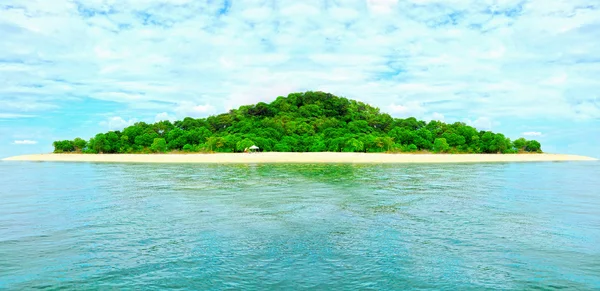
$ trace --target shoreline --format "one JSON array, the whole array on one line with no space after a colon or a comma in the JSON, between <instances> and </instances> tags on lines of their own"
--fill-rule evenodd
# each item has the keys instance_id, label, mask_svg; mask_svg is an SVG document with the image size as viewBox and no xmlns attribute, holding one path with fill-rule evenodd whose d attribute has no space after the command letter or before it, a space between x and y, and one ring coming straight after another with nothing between
<instances>
[{"instance_id":1,"label":"shoreline","mask_svg":"<svg viewBox=\"0 0 600 291\"><path fill-rule=\"evenodd\" d=\"M483 163L506 162L549 162L572 161L597 161L598 159L584 156L560 154L401 154L379 153L355 153L321 152L292 153L288 152L263 152L250 154L244 153L181 154L37 154L16 156L3 159L3 161L57 162L128 163L187 163L210 164L237 164L260 163L334 163L357 164L391 164L414 163Z\"/></svg>"}]
</instances>

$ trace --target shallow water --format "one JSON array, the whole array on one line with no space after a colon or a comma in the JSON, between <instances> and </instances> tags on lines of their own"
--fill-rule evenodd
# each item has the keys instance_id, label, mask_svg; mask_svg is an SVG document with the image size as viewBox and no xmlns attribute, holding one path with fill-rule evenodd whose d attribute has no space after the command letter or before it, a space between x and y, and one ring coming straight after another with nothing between
<instances>
[{"instance_id":1,"label":"shallow water","mask_svg":"<svg viewBox=\"0 0 600 291\"><path fill-rule=\"evenodd\" d=\"M159 290L170 288L185 290L260 289L381 289L523 290L528 289L600 289L600 162L423 165L180 165L0 162L0 289L130 289Z\"/></svg>"}]
</instances>

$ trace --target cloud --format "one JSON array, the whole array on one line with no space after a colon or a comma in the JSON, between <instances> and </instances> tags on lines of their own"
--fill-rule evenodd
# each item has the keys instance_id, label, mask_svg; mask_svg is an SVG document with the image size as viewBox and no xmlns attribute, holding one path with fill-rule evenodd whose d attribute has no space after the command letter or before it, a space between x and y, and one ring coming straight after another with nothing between
<instances>
[{"instance_id":1,"label":"cloud","mask_svg":"<svg viewBox=\"0 0 600 291\"><path fill-rule=\"evenodd\" d=\"M378 13L383 13L388 14L393 12L393 10L398 2L398 0L367 0L367 5L369 9L373 12Z\"/></svg>"},{"instance_id":2,"label":"cloud","mask_svg":"<svg viewBox=\"0 0 600 291\"><path fill-rule=\"evenodd\" d=\"M390 104L390 98L401 95L395 104L417 101L428 104L441 98L453 99L464 116L475 114L501 118L548 115L568 119L600 117L598 102L581 105L571 102L570 88L580 88L583 82L590 86L584 90L592 95L599 91L595 78L599 70L592 65L600 45L596 27L600 11L580 0L559 0L550 5L540 1L507 1L493 4L470 0L432 1L367 0L340 4L335 3L280 1L277 5L256 1L233 4L221 1L200 2L151 0L114 2L63 2L47 5L36 2L23 3L10 0L0 12L5 23L0 29L4 38L1 50L0 77L9 81L0 91L0 97L24 93L41 110L55 110L60 96L71 95L76 98L90 98L121 103L134 108L139 102L188 102L203 106L209 103L218 112L241 102L273 98L290 92L267 94L256 90L280 87L289 90L313 90L327 87L333 93L366 101L380 107ZM436 105L425 105L428 112L439 112L445 109ZM546 96L545 107L537 106L540 96ZM35 50L20 49L15 44L39 48ZM192 110L193 115L201 116L202 110Z\"/></svg>"},{"instance_id":3,"label":"cloud","mask_svg":"<svg viewBox=\"0 0 600 291\"><path fill-rule=\"evenodd\" d=\"M436 112L434 112L431 117L431 120L442 121L442 122L445 121L445 116L443 114Z\"/></svg>"},{"instance_id":4,"label":"cloud","mask_svg":"<svg viewBox=\"0 0 600 291\"><path fill-rule=\"evenodd\" d=\"M549 85L562 85L566 83L568 79L568 75L565 73L560 73L562 74L555 75L550 77L542 82L542 84Z\"/></svg>"},{"instance_id":5,"label":"cloud","mask_svg":"<svg viewBox=\"0 0 600 291\"><path fill-rule=\"evenodd\" d=\"M164 112L157 114L155 117L155 122L164 121L170 121L172 122L176 120L176 117L172 116L166 112Z\"/></svg>"},{"instance_id":6,"label":"cloud","mask_svg":"<svg viewBox=\"0 0 600 291\"><path fill-rule=\"evenodd\" d=\"M6 113L0 113L0 119L9 119L22 118L26 118L35 117L34 115L24 114Z\"/></svg>"},{"instance_id":7,"label":"cloud","mask_svg":"<svg viewBox=\"0 0 600 291\"><path fill-rule=\"evenodd\" d=\"M205 117L215 112L215 107L209 104L199 105L192 102L181 102L174 110L178 118L182 119L186 117L191 117L196 118Z\"/></svg>"},{"instance_id":8,"label":"cloud","mask_svg":"<svg viewBox=\"0 0 600 291\"><path fill-rule=\"evenodd\" d=\"M384 107L382 111L390 113L391 116L398 118L403 118L414 117L421 120L430 121L434 120L443 122L447 119L444 114L437 112L432 112L419 102L414 101L410 101L403 104L392 104L386 107Z\"/></svg>"},{"instance_id":9,"label":"cloud","mask_svg":"<svg viewBox=\"0 0 600 291\"><path fill-rule=\"evenodd\" d=\"M16 97L7 97L0 100L0 106L3 110L12 111L28 112L37 111L45 111L55 109L59 107L53 104L49 104L45 102L36 101L35 99L32 99L25 96L20 96Z\"/></svg>"},{"instance_id":10,"label":"cloud","mask_svg":"<svg viewBox=\"0 0 600 291\"><path fill-rule=\"evenodd\" d=\"M121 130L128 126L133 125L136 121L137 123L137 119L133 118L128 120L123 119L122 117L117 116L113 117L112 117L105 121L100 122L99 125L103 126L108 128L109 131L120 130Z\"/></svg>"},{"instance_id":11,"label":"cloud","mask_svg":"<svg viewBox=\"0 0 600 291\"><path fill-rule=\"evenodd\" d=\"M287 96L289 93L301 90L300 87L293 84L294 80L288 80L281 85L267 86L269 85L260 83L267 83L269 77L263 77L264 79L252 86L238 87L229 95L224 103L225 107L225 110L235 109L243 105L251 105L260 102L271 102L279 96ZM318 88L315 90L320 90L324 88Z\"/></svg>"},{"instance_id":12,"label":"cloud","mask_svg":"<svg viewBox=\"0 0 600 291\"><path fill-rule=\"evenodd\" d=\"M487 131L491 131L494 124L494 123L490 118L486 117L480 117L472 121L466 118L464 121L466 124L474 127L479 130Z\"/></svg>"},{"instance_id":13,"label":"cloud","mask_svg":"<svg viewBox=\"0 0 600 291\"><path fill-rule=\"evenodd\" d=\"M421 118L426 111L420 102L411 101L404 104L390 104L387 108L392 116L401 118L414 117Z\"/></svg>"},{"instance_id":14,"label":"cloud","mask_svg":"<svg viewBox=\"0 0 600 291\"><path fill-rule=\"evenodd\" d=\"M12 143L18 145L33 145L38 143L37 141L31 140L16 140Z\"/></svg>"},{"instance_id":15,"label":"cloud","mask_svg":"<svg viewBox=\"0 0 600 291\"><path fill-rule=\"evenodd\" d=\"M535 132L531 131L533 132L523 132L522 135L524 136L537 137L542 136L542 133L540 132Z\"/></svg>"}]
</instances>

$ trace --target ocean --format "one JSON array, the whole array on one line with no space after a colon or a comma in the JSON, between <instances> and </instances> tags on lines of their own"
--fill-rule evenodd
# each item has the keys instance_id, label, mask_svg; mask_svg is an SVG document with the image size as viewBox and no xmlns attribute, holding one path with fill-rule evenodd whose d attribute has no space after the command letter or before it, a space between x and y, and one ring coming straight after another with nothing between
<instances>
[{"instance_id":1,"label":"ocean","mask_svg":"<svg viewBox=\"0 0 600 291\"><path fill-rule=\"evenodd\" d=\"M460 290L600 289L600 162L363 165L321 164L315 165L255 164L241 165L0 162L0 289L13 290L45 289L50 290L307 290L405 290L409 289Z\"/></svg>"}]
</instances>

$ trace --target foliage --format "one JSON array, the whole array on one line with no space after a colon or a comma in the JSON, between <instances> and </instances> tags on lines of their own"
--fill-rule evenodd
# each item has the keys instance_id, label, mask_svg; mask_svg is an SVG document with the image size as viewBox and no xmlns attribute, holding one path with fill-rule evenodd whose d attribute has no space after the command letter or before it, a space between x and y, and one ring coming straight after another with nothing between
<instances>
[{"instance_id":1,"label":"foliage","mask_svg":"<svg viewBox=\"0 0 600 291\"><path fill-rule=\"evenodd\" d=\"M527 140L524 138L520 138L516 140L513 143L514 148L515 148L520 151L525 151L527 144Z\"/></svg>"},{"instance_id":2,"label":"foliage","mask_svg":"<svg viewBox=\"0 0 600 291\"><path fill-rule=\"evenodd\" d=\"M152 151L153 152L166 152L167 150L167 144L164 138L155 138L150 148Z\"/></svg>"},{"instance_id":3,"label":"foliage","mask_svg":"<svg viewBox=\"0 0 600 291\"><path fill-rule=\"evenodd\" d=\"M538 141L534 140L530 140L532 141L528 141L526 144L525 150L529 152L541 152L541 145Z\"/></svg>"},{"instance_id":4,"label":"foliage","mask_svg":"<svg viewBox=\"0 0 600 291\"><path fill-rule=\"evenodd\" d=\"M54 153L59 153L76 151L72 141L67 140L63 140L61 141L57 141L53 142L54 149Z\"/></svg>"},{"instance_id":5,"label":"foliage","mask_svg":"<svg viewBox=\"0 0 600 291\"><path fill-rule=\"evenodd\" d=\"M411 144L407 146L407 151L412 152L414 152L418 150L417 146L415 144Z\"/></svg>"},{"instance_id":6,"label":"foliage","mask_svg":"<svg viewBox=\"0 0 600 291\"><path fill-rule=\"evenodd\" d=\"M449 144L448 143L445 138L436 138L434 142L434 152L441 153L447 152L450 148Z\"/></svg>"},{"instance_id":7,"label":"foliage","mask_svg":"<svg viewBox=\"0 0 600 291\"><path fill-rule=\"evenodd\" d=\"M236 143L236 150L239 151L244 151L244 150L249 148L256 143L253 142L253 141L247 138L243 139L245 140L241 140Z\"/></svg>"},{"instance_id":8,"label":"foliage","mask_svg":"<svg viewBox=\"0 0 600 291\"><path fill-rule=\"evenodd\" d=\"M88 143L84 140L78 137L79 138L75 138L72 143L75 151L81 152L82 151L86 148L87 144Z\"/></svg>"},{"instance_id":9,"label":"foliage","mask_svg":"<svg viewBox=\"0 0 600 291\"><path fill-rule=\"evenodd\" d=\"M512 142L502 134L479 130L460 122L449 124L438 121L424 122L412 117L404 119L394 118L376 108L361 102L335 96L328 93L311 91L303 93L293 93L285 97L281 96L269 104L263 102L253 105L246 105L222 114L198 119L187 117L179 121L162 121L152 124L139 122L122 130L98 134L86 142L79 138L69 141L54 141L55 152L114 153L141 153L175 151L198 152L240 152L253 144L265 151L306 152L330 151L335 152L406 152L427 151L457 153L496 153L541 152L541 145L536 141L528 141L522 138Z\"/></svg>"}]
</instances>

